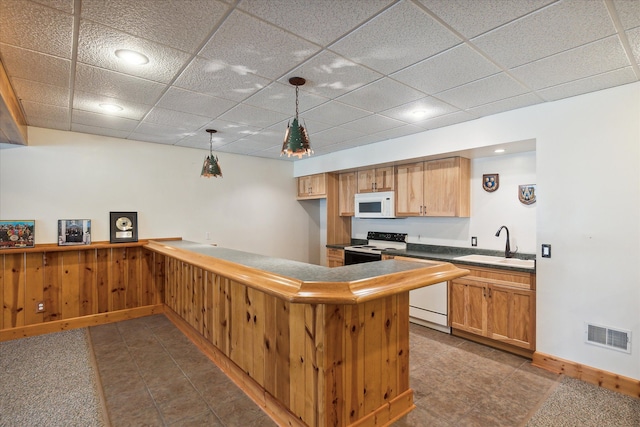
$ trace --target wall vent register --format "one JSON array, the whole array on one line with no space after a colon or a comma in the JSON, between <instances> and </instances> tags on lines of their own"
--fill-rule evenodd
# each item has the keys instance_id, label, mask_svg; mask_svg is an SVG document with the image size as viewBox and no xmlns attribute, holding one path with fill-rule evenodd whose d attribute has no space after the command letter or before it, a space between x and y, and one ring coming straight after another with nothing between
<instances>
[{"instance_id":1,"label":"wall vent register","mask_svg":"<svg viewBox=\"0 0 640 427\"><path fill-rule=\"evenodd\" d=\"M585 324L585 342L591 344L629 353L631 352L631 331L615 329L609 327L586 323Z\"/></svg>"}]
</instances>

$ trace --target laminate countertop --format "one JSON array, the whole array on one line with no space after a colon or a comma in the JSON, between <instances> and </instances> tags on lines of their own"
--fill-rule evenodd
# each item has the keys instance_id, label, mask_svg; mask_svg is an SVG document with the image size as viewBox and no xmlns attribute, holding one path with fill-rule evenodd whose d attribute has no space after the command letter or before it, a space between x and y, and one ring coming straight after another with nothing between
<instances>
[{"instance_id":1,"label":"laminate countertop","mask_svg":"<svg viewBox=\"0 0 640 427\"><path fill-rule=\"evenodd\" d=\"M420 260L388 260L331 268L225 248L181 240L182 241L150 241L145 248L213 272L292 302L319 303L329 302L347 304L357 303L426 286L466 275L469 271L457 267L447 262Z\"/></svg>"}]
</instances>

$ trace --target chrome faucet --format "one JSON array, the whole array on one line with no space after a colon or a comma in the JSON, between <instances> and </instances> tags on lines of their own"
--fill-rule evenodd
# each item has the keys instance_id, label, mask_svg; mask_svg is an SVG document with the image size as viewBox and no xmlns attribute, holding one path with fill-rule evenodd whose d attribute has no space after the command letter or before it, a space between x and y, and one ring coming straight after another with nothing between
<instances>
[{"instance_id":1,"label":"chrome faucet","mask_svg":"<svg viewBox=\"0 0 640 427\"><path fill-rule=\"evenodd\" d=\"M510 247L510 242L509 231L507 227L503 225L498 230L495 235L498 238L503 228L504 229L506 230L506 239L505 254L505 258L512 258L515 253L516 253L518 249L516 245L516 251L511 252Z\"/></svg>"}]
</instances>

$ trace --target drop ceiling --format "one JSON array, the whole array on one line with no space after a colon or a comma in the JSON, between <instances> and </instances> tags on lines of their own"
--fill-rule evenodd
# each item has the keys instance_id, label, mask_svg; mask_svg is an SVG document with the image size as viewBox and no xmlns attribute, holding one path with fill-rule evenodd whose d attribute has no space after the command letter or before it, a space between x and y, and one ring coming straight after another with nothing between
<instances>
[{"instance_id":1,"label":"drop ceiling","mask_svg":"<svg viewBox=\"0 0 640 427\"><path fill-rule=\"evenodd\" d=\"M467 121L496 113L640 81L640 0L253 0L231 1L203 0L6 0L0 1L0 58L29 125L208 150L208 128L215 128L214 151L279 159L286 124L295 113L295 89L287 81L295 75L308 80L299 90L300 119L306 123L315 156ZM146 65L129 65L114 55L118 49L130 49L149 57ZM100 104L116 104L122 109L109 114Z\"/></svg>"}]
</instances>

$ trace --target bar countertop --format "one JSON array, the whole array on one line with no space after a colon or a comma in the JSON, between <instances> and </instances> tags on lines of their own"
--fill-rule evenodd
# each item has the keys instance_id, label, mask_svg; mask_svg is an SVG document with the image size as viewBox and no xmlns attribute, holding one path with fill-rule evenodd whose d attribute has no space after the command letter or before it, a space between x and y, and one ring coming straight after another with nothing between
<instances>
[{"instance_id":1,"label":"bar countertop","mask_svg":"<svg viewBox=\"0 0 640 427\"><path fill-rule=\"evenodd\" d=\"M272 257L187 241L149 241L146 248L221 275L249 286L292 302L352 304L414 289L463 276L469 272L446 262L402 259L389 260L332 268Z\"/></svg>"}]
</instances>

